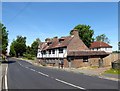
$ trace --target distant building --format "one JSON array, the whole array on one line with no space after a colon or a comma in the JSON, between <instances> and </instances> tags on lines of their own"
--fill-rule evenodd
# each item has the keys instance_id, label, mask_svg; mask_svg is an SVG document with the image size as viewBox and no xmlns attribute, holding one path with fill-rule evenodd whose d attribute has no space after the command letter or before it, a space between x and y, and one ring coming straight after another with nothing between
<instances>
[{"instance_id":1,"label":"distant building","mask_svg":"<svg viewBox=\"0 0 120 91\"><path fill-rule=\"evenodd\" d=\"M91 43L90 49L94 51L104 51L110 53L112 53L112 46L111 46L108 44L104 42L98 41Z\"/></svg>"},{"instance_id":2,"label":"distant building","mask_svg":"<svg viewBox=\"0 0 120 91\"><path fill-rule=\"evenodd\" d=\"M59 38L56 37L52 39L49 39L49 38L45 40L45 42L40 43L39 48L38 46L38 51L37 58L38 58L40 63L42 64L43 63L50 65L51 64L56 65L60 65L58 64L62 62L64 63L64 67L76 67L74 68L88 66L94 65L103 66L103 58L109 55L109 53L107 53L104 51L99 51L95 50L93 51L88 48L83 42L80 38L78 34L78 31L74 29L73 31L72 29L72 34L73 35ZM97 58L96 62L94 59L96 59Z\"/></svg>"}]
</instances>

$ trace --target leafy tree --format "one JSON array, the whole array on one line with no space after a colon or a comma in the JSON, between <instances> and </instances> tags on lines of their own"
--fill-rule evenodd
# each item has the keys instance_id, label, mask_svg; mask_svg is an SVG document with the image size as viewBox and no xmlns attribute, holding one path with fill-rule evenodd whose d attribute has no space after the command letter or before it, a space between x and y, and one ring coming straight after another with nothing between
<instances>
[{"instance_id":1,"label":"leafy tree","mask_svg":"<svg viewBox=\"0 0 120 91\"><path fill-rule=\"evenodd\" d=\"M95 39L97 41L101 41L106 43L110 43L110 41L106 35L104 34L100 34L102 35L98 35Z\"/></svg>"},{"instance_id":2,"label":"leafy tree","mask_svg":"<svg viewBox=\"0 0 120 91\"><path fill-rule=\"evenodd\" d=\"M13 40L13 42L11 44L10 49L10 53L8 53L12 56L16 56L16 53L14 48L15 42L15 40Z\"/></svg>"},{"instance_id":3,"label":"leafy tree","mask_svg":"<svg viewBox=\"0 0 120 91\"><path fill-rule=\"evenodd\" d=\"M22 54L26 52L26 37L18 36L17 35L17 39L12 42L10 49L10 55L17 56L15 57L22 56L24 55Z\"/></svg>"},{"instance_id":4,"label":"leafy tree","mask_svg":"<svg viewBox=\"0 0 120 91\"><path fill-rule=\"evenodd\" d=\"M0 31L1 33L0 34L2 34L2 36L0 35L0 40L2 40L2 43L0 42L0 44L2 44L2 54L4 54L5 55L7 53L7 46L8 46L8 31L6 30L6 27L3 24L0 23ZM2 31L1 31L2 30ZM1 46L1 45L0 46Z\"/></svg>"},{"instance_id":5,"label":"leafy tree","mask_svg":"<svg viewBox=\"0 0 120 91\"><path fill-rule=\"evenodd\" d=\"M118 49L120 52L120 40L118 43Z\"/></svg>"},{"instance_id":6,"label":"leafy tree","mask_svg":"<svg viewBox=\"0 0 120 91\"><path fill-rule=\"evenodd\" d=\"M35 56L37 55L37 53L38 47L40 43L41 42L39 38L37 38L31 45L31 54Z\"/></svg>"},{"instance_id":7,"label":"leafy tree","mask_svg":"<svg viewBox=\"0 0 120 91\"><path fill-rule=\"evenodd\" d=\"M89 47L92 41L93 42L94 41L93 34L94 36L94 32L91 28L90 30L91 26L87 25L82 25L80 24L76 26L75 25L74 29L77 29L79 33L79 37L80 37L87 47ZM70 31L70 34L72 34L72 31Z\"/></svg>"},{"instance_id":8,"label":"leafy tree","mask_svg":"<svg viewBox=\"0 0 120 91\"><path fill-rule=\"evenodd\" d=\"M29 46L26 47L26 52L27 54L31 54L31 47Z\"/></svg>"}]
</instances>

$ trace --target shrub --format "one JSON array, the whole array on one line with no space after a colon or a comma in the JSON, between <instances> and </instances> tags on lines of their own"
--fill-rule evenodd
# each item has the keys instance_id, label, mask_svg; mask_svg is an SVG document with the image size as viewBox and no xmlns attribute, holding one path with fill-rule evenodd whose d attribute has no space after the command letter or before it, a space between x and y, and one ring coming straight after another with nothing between
<instances>
[{"instance_id":1,"label":"shrub","mask_svg":"<svg viewBox=\"0 0 120 91\"><path fill-rule=\"evenodd\" d=\"M28 58L26 59L34 60L33 55L29 54L25 54L27 53L23 54L23 57Z\"/></svg>"}]
</instances>

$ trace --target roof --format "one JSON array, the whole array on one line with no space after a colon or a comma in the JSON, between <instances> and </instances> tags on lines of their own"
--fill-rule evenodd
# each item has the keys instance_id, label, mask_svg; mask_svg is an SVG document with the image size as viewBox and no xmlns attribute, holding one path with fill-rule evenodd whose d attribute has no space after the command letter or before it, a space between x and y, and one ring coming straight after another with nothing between
<instances>
[{"instance_id":1,"label":"roof","mask_svg":"<svg viewBox=\"0 0 120 91\"><path fill-rule=\"evenodd\" d=\"M68 56L100 56L98 55L102 56L106 56L110 54L108 54L104 51L68 51Z\"/></svg>"},{"instance_id":2,"label":"roof","mask_svg":"<svg viewBox=\"0 0 120 91\"><path fill-rule=\"evenodd\" d=\"M111 48L113 47L108 44L104 42L98 41L91 43L90 49L91 48Z\"/></svg>"},{"instance_id":3,"label":"roof","mask_svg":"<svg viewBox=\"0 0 120 91\"><path fill-rule=\"evenodd\" d=\"M54 38L48 42L43 42L39 45L38 49L39 48L43 50L51 49L63 47L67 47L67 46L69 43L73 38L72 36L65 36L67 37L62 38L64 37L60 38ZM60 43L60 41L61 41L61 42Z\"/></svg>"}]
</instances>

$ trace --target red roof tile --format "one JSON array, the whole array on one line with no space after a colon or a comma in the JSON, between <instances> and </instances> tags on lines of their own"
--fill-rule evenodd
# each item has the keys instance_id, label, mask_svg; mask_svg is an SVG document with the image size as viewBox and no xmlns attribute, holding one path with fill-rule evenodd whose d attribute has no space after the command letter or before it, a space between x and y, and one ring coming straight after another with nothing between
<instances>
[{"instance_id":1,"label":"red roof tile","mask_svg":"<svg viewBox=\"0 0 120 91\"><path fill-rule=\"evenodd\" d=\"M45 50L50 49L62 47L67 47L67 46L72 39L74 37L68 36L66 37L62 38L64 37L57 39L59 38L55 38L48 42L42 42L39 46L38 48L42 49L40 50ZM61 42L58 41L61 40ZM51 41L51 45L50 43ZM48 44L49 42L49 46Z\"/></svg>"},{"instance_id":2,"label":"red roof tile","mask_svg":"<svg viewBox=\"0 0 120 91\"><path fill-rule=\"evenodd\" d=\"M108 54L104 51L68 51L68 56L95 56L99 55L98 56L100 55L103 56L101 55L106 56L110 54Z\"/></svg>"},{"instance_id":3,"label":"red roof tile","mask_svg":"<svg viewBox=\"0 0 120 91\"><path fill-rule=\"evenodd\" d=\"M111 48L113 47L108 44L104 42L97 41L92 43L91 44L90 48Z\"/></svg>"}]
</instances>

